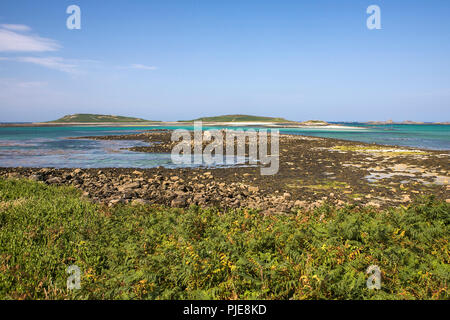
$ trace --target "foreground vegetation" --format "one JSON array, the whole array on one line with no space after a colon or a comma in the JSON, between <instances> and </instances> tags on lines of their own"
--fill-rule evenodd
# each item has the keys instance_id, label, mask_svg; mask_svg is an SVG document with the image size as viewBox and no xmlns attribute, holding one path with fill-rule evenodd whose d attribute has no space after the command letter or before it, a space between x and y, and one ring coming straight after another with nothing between
<instances>
[{"instance_id":1,"label":"foreground vegetation","mask_svg":"<svg viewBox=\"0 0 450 320\"><path fill-rule=\"evenodd\" d=\"M69 187L57 187L24 180L0 180L0 299L262 299L448 299L450 205L430 198L409 207L378 212L371 209L352 208L336 209L326 205L311 212L300 212L296 214L264 216L252 210L225 212L212 209L192 208L188 210L146 206L121 206L109 208L93 204L81 198L79 191ZM81 270L81 290L66 290L66 267L76 264ZM370 290L366 288L367 268L371 265L378 265L382 272L381 290Z\"/></svg>"}]
</instances>

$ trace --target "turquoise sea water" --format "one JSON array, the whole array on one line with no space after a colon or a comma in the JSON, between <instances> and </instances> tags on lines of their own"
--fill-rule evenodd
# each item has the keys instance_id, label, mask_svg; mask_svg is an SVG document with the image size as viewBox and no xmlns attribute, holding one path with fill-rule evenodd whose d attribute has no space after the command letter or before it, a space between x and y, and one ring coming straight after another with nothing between
<instances>
[{"instance_id":1,"label":"turquoise sea water","mask_svg":"<svg viewBox=\"0 0 450 320\"><path fill-rule=\"evenodd\" d=\"M124 167L146 168L159 166L176 167L171 161L170 155L133 152L124 149L133 146L146 146L145 142L135 141L76 140L69 137L128 134L150 129L169 129L180 128L193 129L189 126L169 127L160 126L156 127L0 127L0 167L54 167L58 168L67 167L73 168ZM298 134L312 136L327 137L372 143L404 146L443 150L450 150L450 125L369 125L345 124L350 129L300 128L289 128L279 129L283 133ZM221 127L204 127L203 130Z\"/></svg>"}]
</instances>

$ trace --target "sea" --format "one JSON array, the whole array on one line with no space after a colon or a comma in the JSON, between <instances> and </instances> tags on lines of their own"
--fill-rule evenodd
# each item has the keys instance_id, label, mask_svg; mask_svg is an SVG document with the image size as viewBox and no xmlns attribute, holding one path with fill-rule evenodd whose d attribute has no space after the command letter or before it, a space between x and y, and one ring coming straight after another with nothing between
<instances>
[{"instance_id":1,"label":"sea","mask_svg":"<svg viewBox=\"0 0 450 320\"><path fill-rule=\"evenodd\" d=\"M148 146L146 142L127 140L105 140L71 139L73 137L131 134L154 129L193 129L193 126L132 126L128 127L116 126L107 127L89 126L45 127L28 127L12 126L0 127L0 167L43 167L66 168L106 168L110 167L125 168L148 168L160 166L174 168L182 166L172 163L170 154L161 154L134 152L126 149L133 146ZM280 133L285 133L321 137L325 137L379 144L413 147L436 150L450 150L450 125L420 125L408 124L372 125L353 123L338 123L343 126L304 128L280 128ZM214 129L221 129L225 127L203 127L203 130ZM241 127L232 127L237 130L247 128Z\"/></svg>"}]
</instances>

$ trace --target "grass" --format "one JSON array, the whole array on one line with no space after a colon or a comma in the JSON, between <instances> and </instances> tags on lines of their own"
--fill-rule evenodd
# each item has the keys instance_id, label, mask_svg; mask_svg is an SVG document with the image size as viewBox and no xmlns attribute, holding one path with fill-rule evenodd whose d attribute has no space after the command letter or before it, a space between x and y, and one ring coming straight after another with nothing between
<instances>
[{"instance_id":1,"label":"grass","mask_svg":"<svg viewBox=\"0 0 450 320\"><path fill-rule=\"evenodd\" d=\"M70 187L59 187L23 180L0 180L0 299L449 299L448 282L450 273L449 260L449 237L450 205L430 198L410 206L383 211L367 208L348 207L340 210L326 205L313 211L289 215L262 216L256 211L247 209L225 212L214 209L191 208L186 210L152 206L131 206L125 205L109 208L90 203L82 198L79 191ZM75 264L81 269L81 290L66 290L66 267ZM369 290L365 284L368 276L365 272L370 265L378 265L382 272L381 290Z\"/></svg>"},{"instance_id":2,"label":"grass","mask_svg":"<svg viewBox=\"0 0 450 320\"><path fill-rule=\"evenodd\" d=\"M75 122L88 123L115 122L148 122L149 120L139 118L119 116L111 115L89 114L76 114L72 115L67 115L59 119L53 121L49 121L49 123L55 122L58 123L71 123Z\"/></svg>"}]
</instances>

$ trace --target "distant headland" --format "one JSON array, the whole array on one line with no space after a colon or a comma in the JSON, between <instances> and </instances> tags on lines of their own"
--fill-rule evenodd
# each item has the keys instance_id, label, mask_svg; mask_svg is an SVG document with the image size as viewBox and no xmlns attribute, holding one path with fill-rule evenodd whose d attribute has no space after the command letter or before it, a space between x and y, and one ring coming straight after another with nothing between
<instances>
[{"instance_id":1,"label":"distant headland","mask_svg":"<svg viewBox=\"0 0 450 320\"><path fill-rule=\"evenodd\" d=\"M81 114L74 114L66 115L58 119L44 122L0 124L0 126L65 126L84 125L105 126L109 125L120 126L144 126L161 125L170 126L192 124L196 121L201 121L206 125L227 125L256 126L279 127L301 127L306 126L310 127L319 126L336 126L320 120L310 120L302 122L294 121L279 117L272 117L252 115L235 114L196 118L192 120L165 121L151 120L126 116L113 115L95 114L79 113Z\"/></svg>"},{"instance_id":2,"label":"distant headland","mask_svg":"<svg viewBox=\"0 0 450 320\"><path fill-rule=\"evenodd\" d=\"M294 121L279 117L273 117L253 115L236 114L202 117L190 120L167 121L151 120L140 118L127 116L83 113L65 115L59 119L43 122L37 122L27 123L23 122L9 123L0 123L0 126L73 126L79 125L82 126L159 126L171 126L192 124L196 121L201 121L206 125L241 126L287 127L308 127L312 128L317 127L347 129L356 128L347 126L345 124L379 125L402 124L442 125L449 125L450 122L419 122L411 121L395 122L391 120L383 121L353 122L348 122L330 123L320 120Z\"/></svg>"},{"instance_id":3,"label":"distant headland","mask_svg":"<svg viewBox=\"0 0 450 320\"><path fill-rule=\"evenodd\" d=\"M122 122L156 122L154 121L147 120L140 118L121 116L112 115L92 114L73 114L71 115L66 115L56 120L49 121L46 123L102 123L109 122L107 123Z\"/></svg>"},{"instance_id":4,"label":"distant headland","mask_svg":"<svg viewBox=\"0 0 450 320\"><path fill-rule=\"evenodd\" d=\"M374 125L380 125L399 124L407 124L426 125L449 125L450 123L450 122L421 122L406 120L407 121L396 122L392 120L388 120L386 121L370 121L365 123L365 124Z\"/></svg>"},{"instance_id":5,"label":"distant headland","mask_svg":"<svg viewBox=\"0 0 450 320\"><path fill-rule=\"evenodd\" d=\"M269 117L249 115L236 114L234 115L224 115L209 117L203 117L192 120L181 120L178 122L191 122L195 121L212 122L234 122L232 123L239 122L261 122L268 123L266 122L279 123L298 123L295 121L293 121L282 118L276 117Z\"/></svg>"}]
</instances>

